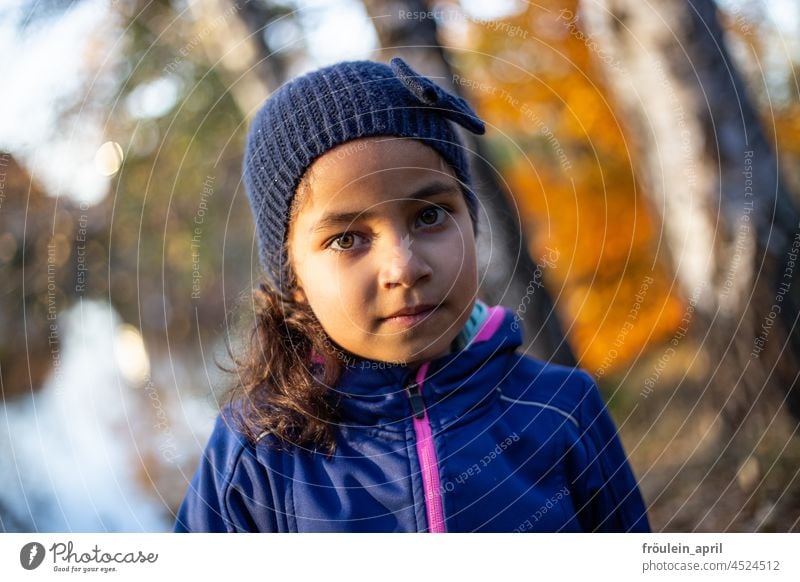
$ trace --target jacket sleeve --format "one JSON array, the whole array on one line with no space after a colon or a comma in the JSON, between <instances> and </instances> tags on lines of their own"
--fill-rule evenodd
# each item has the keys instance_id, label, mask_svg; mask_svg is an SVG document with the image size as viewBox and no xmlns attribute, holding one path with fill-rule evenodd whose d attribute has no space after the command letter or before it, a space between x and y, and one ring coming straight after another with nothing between
<instances>
[{"instance_id":1,"label":"jacket sleeve","mask_svg":"<svg viewBox=\"0 0 800 582\"><path fill-rule=\"evenodd\" d=\"M650 528L645 505L614 424L595 382L589 374L581 369L581 375L585 388L578 408L579 432L579 468L573 484L574 500L579 521L584 531L611 532L649 532Z\"/></svg>"},{"instance_id":2,"label":"jacket sleeve","mask_svg":"<svg viewBox=\"0 0 800 582\"><path fill-rule=\"evenodd\" d=\"M230 417L220 414L177 514L173 532L219 532L274 531L274 513L271 509L271 499L264 499L268 488L264 471L259 471L252 448L248 446L243 437L230 426ZM253 508L257 508L258 520L254 515Z\"/></svg>"}]
</instances>

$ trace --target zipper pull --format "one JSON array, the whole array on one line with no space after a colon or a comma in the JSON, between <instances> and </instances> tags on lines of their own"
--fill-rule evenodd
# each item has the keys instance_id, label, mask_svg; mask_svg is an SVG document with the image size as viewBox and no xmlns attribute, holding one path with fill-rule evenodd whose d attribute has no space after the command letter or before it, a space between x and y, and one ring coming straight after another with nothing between
<instances>
[{"instance_id":1,"label":"zipper pull","mask_svg":"<svg viewBox=\"0 0 800 582\"><path fill-rule=\"evenodd\" d=\"M413 412L415 418L420 419L425 416L425 410L424 403L421 396L421 391L418 382L412 382L406 386Z\"/></svg>"}]
</instances>

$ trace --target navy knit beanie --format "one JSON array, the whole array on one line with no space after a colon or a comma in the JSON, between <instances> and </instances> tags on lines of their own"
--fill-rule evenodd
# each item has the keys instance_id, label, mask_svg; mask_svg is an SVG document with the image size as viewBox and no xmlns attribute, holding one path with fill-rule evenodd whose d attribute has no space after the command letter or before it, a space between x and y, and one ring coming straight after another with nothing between
<instances>
[{"instance_id":1,"label":"navy knit beanie","mask_svg":"<svg viewBox=\"0 0 800 582\"><path fill-rule=\"evenodd\" d=\"M434 148L452 168L462 187L473 223L477 229L478 201L471 188L467 158L460 140L450 121L454 121L474 133L483 135L485 126L464 99L450 94L431 80L416 73L401 58L393 58L390 65L369 61L342 62L298 77L283 85L268 98L251 123L247 138L243 168L245 186L256 223L260 261L273 289L284 294L288 283L286 239L291 202L300 181L308 168L317 158L338 145L354 139L375 136L394 136L414 138Z\"/></svg>"}]
</instances>

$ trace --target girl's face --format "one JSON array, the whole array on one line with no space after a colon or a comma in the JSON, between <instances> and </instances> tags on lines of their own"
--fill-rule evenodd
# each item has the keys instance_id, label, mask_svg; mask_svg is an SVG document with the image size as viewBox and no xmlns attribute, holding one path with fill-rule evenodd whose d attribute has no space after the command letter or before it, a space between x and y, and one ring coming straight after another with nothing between
<instances>
[{"instance_id":1,"label":"girl's face","mask_svg":"<svg viewBox=\"0 0 800 582\"><path fill-rule=\"evenodd\" d=\"M288 253L301 290L297 299L307 301L329 337L344 349L363 358L412 366L449 353L450 344L469 319L478 288L474 231L461 188L451 168L435 150L416 140L391 137L374 137L347 142L327 152L313 163L307 175L308 190L302 192L298 209L289 226ZM434 309L415 317L391 318L397 311L422 305L434 305Z\"/></svg>"}]
</instances>

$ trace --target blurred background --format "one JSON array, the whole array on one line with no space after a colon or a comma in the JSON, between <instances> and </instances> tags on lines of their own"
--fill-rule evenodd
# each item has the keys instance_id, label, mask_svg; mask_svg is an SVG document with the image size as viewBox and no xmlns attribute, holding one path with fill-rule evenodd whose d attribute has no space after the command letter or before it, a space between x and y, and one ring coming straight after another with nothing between
<instances>
[{"instance_id":1,"label":"blurred background","mask_svg":"<svg viewBox=\"0 0 800 582\"><path fill-rule=\"evenodd\" d=\"M468 99L487 123L487 135L468 142L485 215L479 244L483 299L512 308L524 323L528 354L583 367L597 379L619 428L657 531L800 531L798 355L800 195L800 4L791 0L663 0L653 5L632 0L541 1L247 0L6 0L0 8L0 197L0 463L0 531L168 531L198 461L230 377L218 369L248 323L250 290L260 282L253 225L240 174L246 124L267 96L290 77L338 60L403 56L414 68Z\"/></svg>"}]
</instances>

